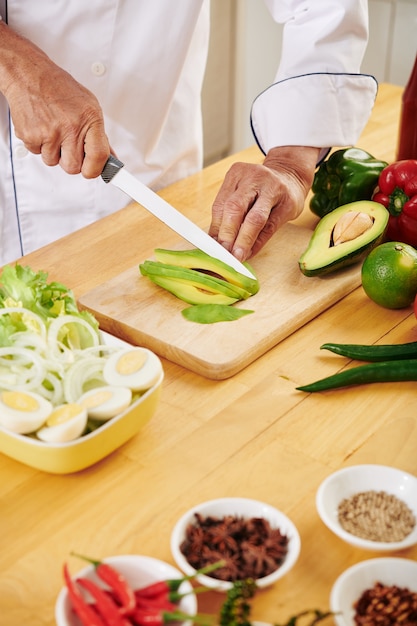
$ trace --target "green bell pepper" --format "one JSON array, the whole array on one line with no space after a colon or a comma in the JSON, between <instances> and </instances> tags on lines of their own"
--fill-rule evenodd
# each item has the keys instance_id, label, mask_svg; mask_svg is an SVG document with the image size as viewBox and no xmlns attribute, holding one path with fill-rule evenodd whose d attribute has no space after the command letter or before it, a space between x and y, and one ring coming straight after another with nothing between
<instances>
[{"instance_id":1,"label":"green bell pepper","mask_svg":"<svg viewBox=\"0 0 417 626\"><path fill-rule=\"evenodd\" d=\"M313 213L320 217L324 216L340 206L360 200L370 200L377 185L380 173L388 165L386 162L375 159L371 154L357 147L337 150L330 155L328 159L322 162L316 171L312 187L313 194L310 201L310 208Z\"/></svg>"}]
</instances>

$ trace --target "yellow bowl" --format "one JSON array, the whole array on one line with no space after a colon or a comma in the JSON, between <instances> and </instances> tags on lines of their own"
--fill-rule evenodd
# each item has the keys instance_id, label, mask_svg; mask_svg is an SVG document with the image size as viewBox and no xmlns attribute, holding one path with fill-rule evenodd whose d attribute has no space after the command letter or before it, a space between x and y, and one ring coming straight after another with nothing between
<instances>
[{"instance_id":1,"label":"yellow bowl","mask_svg":"<svg viewBox=\"0 0 417 626\"><path fill-rule=\"evenodd\" d=\"M124 411L108 421L95 430L70 442L53 444L44 442L25 435L17 434L0 427L0 452L14 459L27 465L46 472L57 474L66 474L76 472L86 468L101 460L126 442L148 423L155 412L159 400L163 376L163 372L155 385L148 390ZM126 343L102 332L104 344L108 344L124 346Z\"/></svg>"}]
</instances>

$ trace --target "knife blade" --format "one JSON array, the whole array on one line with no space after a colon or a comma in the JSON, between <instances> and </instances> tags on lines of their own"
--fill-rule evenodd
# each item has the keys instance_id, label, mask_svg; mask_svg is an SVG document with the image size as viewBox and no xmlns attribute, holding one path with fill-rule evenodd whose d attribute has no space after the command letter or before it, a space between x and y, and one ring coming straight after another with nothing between
<instances>
[{"instance_id":1,"label":"knife blade","mask_svg":"<svg viewBox=\"0 0 417 626\"><path fill-rule=\"evenodd\" d=\"M238 272L252 279L257 279L249 269L214 239L166 201L127 171L121 161L111 155L104 166L101 176L104 182L113 184L137 202L179 235L197 248L228 265Z\"/></svg>"}]
</instances>

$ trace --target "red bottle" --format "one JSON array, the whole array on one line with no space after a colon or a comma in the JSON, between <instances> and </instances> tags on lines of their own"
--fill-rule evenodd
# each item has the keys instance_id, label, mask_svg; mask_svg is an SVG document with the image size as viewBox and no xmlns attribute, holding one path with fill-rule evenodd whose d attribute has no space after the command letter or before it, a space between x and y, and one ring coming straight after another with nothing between
<instances>
[{"instance_id":1,"label":"red bottle","mask_svg":"<svg viewBox=\"0 0 417 626\"><path fill-rule=\"evenodd\" d=\"M417 56L409 79L403 93L402 102L396 160L413 159L417 159Z\"/></svg>"}]
</instances>

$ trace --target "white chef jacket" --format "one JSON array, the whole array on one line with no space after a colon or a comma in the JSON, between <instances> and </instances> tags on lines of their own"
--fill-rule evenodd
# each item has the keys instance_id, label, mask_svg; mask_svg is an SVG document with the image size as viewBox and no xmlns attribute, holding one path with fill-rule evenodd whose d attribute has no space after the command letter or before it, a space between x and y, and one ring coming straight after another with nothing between
<instances>
[{"instance_id":1,"label":"white chef jacket","mask_svg":"<svg viewBox=\"0 0 417 626\"><path fill-rule=\"evenodd\" d=\"M155 190L199 170L202 164L201 89L207 55L209 32L209 0L7 0L7 19L9 26L35 43L55 62L96 95L103 109L106 131L112 148L132 173ZM266 0L275 20L286 23L283 52L275 83L255 100L251 117L255 137L262 150L281 145L341 146L354 144L369 116L376 94L376 81L371 77L359 75L360 65L367 41L367 2L362 0ZM130 200L125 194L98 178L93 180L66 174L59 166L47 167L39 155L32 155L15 136L6 101L0 93L0 264L5 264L126 205Z\"/></svg>"}]
</instances>

